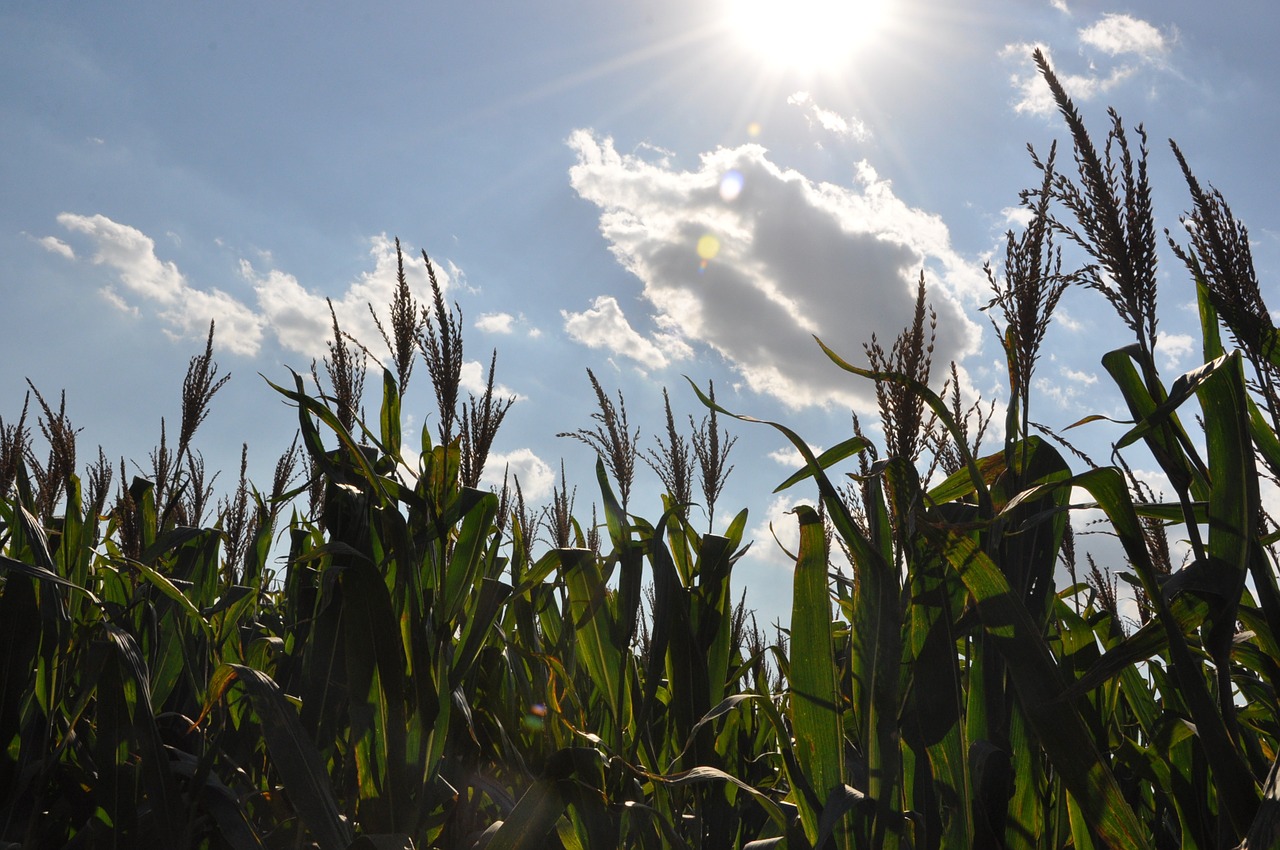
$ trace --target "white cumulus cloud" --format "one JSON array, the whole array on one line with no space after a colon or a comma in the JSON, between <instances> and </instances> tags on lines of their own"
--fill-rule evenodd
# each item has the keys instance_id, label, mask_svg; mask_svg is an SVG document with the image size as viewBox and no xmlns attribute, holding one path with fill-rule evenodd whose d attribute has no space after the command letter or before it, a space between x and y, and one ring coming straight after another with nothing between
<instances>
[{"instance_id":1,"label":"white cumulus cloud","mask_svg":"<svg viewBox=\"0 0 1280 850\"><path fill-rule=\"evenodd\" d=\"M1148 22L1125 14L1106 14L1097 22L1079 31L1079 37L1082 43L1095 48L1111 56L1132 54L1151 61L1161 60L1169 48L1167 38L1154 26Z\"/></svg>"},{"instance_id":2,"label":"white cumulus cloud","mask_svg":"<svg viewBox=\"0 0 1280 850\"><path fill-rule=\"evenodd\" d=\"M160 320L166 333L177 338L203 338L212 319L216 322L215 343L219 348L247 356L257 355L268 332L285 348L315 360L327 355L326 342L332 338L332 319L324 293L304 287L294 275L272 267L259 272L248 260L240 260L241 275L252 285L255 303L247 304L222 289L195 287L174 262L159 259L154 240L138 229L101 215L61 213L56 220L70 232L87 238L93 245L92 263L110 268L119 280L100 289L102 296L115 307L136 316L151 314ZM372 269L359 274L339 295L331 298L340 327L381 356L385 347L368 306L374 304L386 326L385 311L398 285L398 266L394 241L382 234L368 240ZM426 264L413 261L414 251L406 247L404 272L410 289L420 304L429 304L432 296ZM484 391L487 365L472 360L463 364L462 387L478 395ZM461 271L451 264L433 264L437 281L445 294L461 280ZM54 236L38 240L46 248L74 260L75 251ZM500 397L515 395L504 387L494 387ZM264 253L260 260L271 263L270 253Z\"/></svg>"},{"instance_id":3,"label":"white cumulus cloud","mask_svg":"<svg viewBox=\"0 0 1280 850\"><path fill-rule=\"evenodd\" d=\"M580 129L568 140L579 161L569 170L572 188L600 208L600 230L620 263L640 280L649 318L675 341L705 345L724 356L752 390L775 397L790 407L844 405L868 409L873 388L834 367L815 345L813 334L852 360L861 360L861 346L875 333L888 344L911 320L918 278L924 268L931 302L939 317L935 363L959 360L978 346L978 331L960 302L984 296L986 284L980 268L952 250L947 227L938 217L906 205L869 165L861 163L855 186L820 183L771 162L764 148L754 144L702 154L698 168L687 170L618 153L612 140ZM639 335L614 298L600 295L589 312L566 315L571 334L587 344L606 345L654 368L675 356ZM723 177L733 171L742 188L727 201L720 190Z\"/></svg>"},{"instance_id":4,"label":"white cumulus cloud","mask_svg":"<svg viewBox=\"0 0 1280 850\"><path fill-rule=\"evenodd\" d=\"M627 357L650 369L661 369L666 367L672 359L681 359L690 353L689 346L673 334L655 334L661 345L637 332L628 321L614 297L610 296L598 296L594 300L591 308L581 312L561 311L565 330L573 339L592 348L603 348Z\"/></svg>"},{"instance_id":5,"label":"white cumulus cloud","mask_svg":"<svg viewBox=\"0 0 1280 850\"><path fill-rule=\"evenodd\" d=\"M241 273L253 284L260 309L268 325L286 348L316 359L327 354L326 342L332 338L332 321L325 295L305 287L292 275L276 269L259 272L247 261L241 260ZM340 327L364 343L372 351L382 354L385 347L370 312L369 305L380 311L390 302L398 285L398 268L395 243L383 233L370 239L369 255L374 267L360 274L340 296L331 298ZM414 260L414 251L406 247L404 269L406 280L415 299L421 304L429 304L432 297L426 263ZM456 268L433 262L436 278L443 292L447 293L457 275Z\"/></svg>"},{"instance_id":6,"label":"white cumulus cloud","mask_svg":"<svg viewBox=\"0 0 1280 850\"><path fill-rule=\"evenodd\" d=\"M1179 369L1187 356L1192 354L1197 349L1197 340L1188 334L1177 334L1161 332L1157 335L1156 352L1161 355L1163 361L1162 366L1167 369Z\"/></svg>"},{"instance_id":7,"label":"white cumulus cloud","mask_svg":"<svg viewBox=\"0 0 1280 850\"><path fill-rule=\"evenodd\" d=\"M475 327L482 331L499 334L512 334L515 317L508 313L499 312L482 314L475 320Z\"/></svg>"},{"instance_id":8,"label":"white cumulus cloud","mask_svg":"<svg viewBox=\"0 0 1280 850\"><path fill-rule=\"evenodd\" d=\"M166 333L176 337L201 337L207 332L211 320L217 323L216 344L234 353L252 356L259 351L265 326L262 318L233 296L219 289L201 289L191 285L173 262L162 261L156 256L154 240L136 228L116 222L103 215L86 216L62 212L56 220L68 230L87 237L94 245L93 263L113 269L126 293L108 285L101 293L115 307L137 314L139 305L130 303L126 294L155 307L158 316L166 326Z\"/></svg>"},{"instance_id":9,"label":"white cumulus cloud","mask_svg":"<svg viewBox=\"0 0 1280 850\"><path fill-rule=\"evenodd\" d=\"M511 476L514 488L514 479L518 478L522 493L527 503L537 503L547 500L551 495L555 482L555 474L551 466L544 461L529 448L519 448L507 453L489 453L481 480L483 485L501 489L505 472Z\"/></svg>"},{"instance_id":10,"label":"white cumulus cloud","mask_svg":"<svg viewBox=\"0 0 1280 850\"><path fill-rule=\"evenodd\" d=\"M1042 43L1018 43L1006 45L1001 51L1001 57L1017 65L1010 79L1015 91L1015 111L1048 116L1057 110L1049 89L1031 59L1032 51L1038 47L1044 54L1067 93L1075 102L1087 102L1106 94L1137 75L1142 69L1169 70L1168 55L1177 32L1167 35L1150 22L1125 14L1110 13L1076 32L1081 54L1093 55L1082 71L1073 72L1055 63L1047 46Z\"/></svg>"},{"instance_id":11,"label":"white cumulus cloud","mask_svg":"<svg viewBox=\"0 0 1280 850\"><path fill-rule=\"evenodd\" d=\"M1050 61L1050 65L1061 84L1073 101L1088 102L1114 89L1134 74L1137 69L1127 65L1119 65L1106 72L1091 67L1083 74L1070 73L1056 66L1046 46L1021 43L1006 46L1001 52L1001 57L1018 62L1019 68L1010 78L1016 92L1014 106L1015 111L1047 116L1056 112L1057 108L1050 89L1032 62L1031 56L1034 49L1038 47Z\"/></svg>"}]
</instances>

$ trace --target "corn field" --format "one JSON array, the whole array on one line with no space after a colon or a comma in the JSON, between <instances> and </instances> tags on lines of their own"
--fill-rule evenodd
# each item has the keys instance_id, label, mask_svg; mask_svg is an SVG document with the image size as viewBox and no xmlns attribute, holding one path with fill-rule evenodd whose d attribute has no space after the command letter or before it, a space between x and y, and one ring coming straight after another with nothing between
<instances>
[{"instance_id":1,"label":"corn field","mask_svg":"<svg viewBox=\"0 0 1280 850\"><path fill-rule=\"evenodd\" d=\"M711 387L692 386L708 413L686 436L669 412L659 447L642 452L623 403L588 373L599 409L589 426L563 434L596 449L599 515L583 522L563 473L550 506L528 507L516 479L496 493L478 488L489 450L512 401L494 397L495 353L483 397L460 397L461 324L434 284L431 304L417 304L404 279L378 325L386 349L376 418L360 414L370 350L337 327L322 366L269 385L298 411L298 437L263 490L245 480L219 498L192 442L221 384L210 341L188 368L176 443L163 438L142 475L98 457L82 469L67 411L34 388L19 417L0 426L0 848L689 848L1256 848L1280 846L1280 611L1275 526L1260 495L1280 479L1280 347L1254 272L1246 230L1217 191L1202 185L1175 144L1190 199L1184 230L1156 234L1145 135L1113 113L1100 148L1041 55L1036 56L1070 133L1072 168L1031 150L1037 180L1021 197L1030 222L989 268L991 321L1009 365L1004 408L962 401L956 367L934 382L933 323L922 276L914 321L890 342L818 340L834 366L874 385L884 440L875 443L857 422L845 440L816 455L795 431L721 408ZM799 506L790 627L764 632L743 605L732 576L745 547L746 510L722 529L696 530L688 508L727 500L732 420L781 433L807 464L777 489L818 493L817 508ZM1104 465L1031 419L1035 366L1058 299L1071 287L1107 300L1134 338L1101 360L1131 416ZM1156 367L1157 257L1173 257L1200 310L1202 365L1169 381ZM1084 507L1101 512L1125 559L1113 569L1077 558L1070 516ZM438 405L435 428L405 435L400 401L416 367L426 368ZM646 520L629 509L637 458L657 472L666 492L660 515ZM1170 493L1159 498L1133 475L1126 454L1142 451L1160 465ZM1175 564L1171 539L1190 553Z\"/></svg>"}]
</instances>

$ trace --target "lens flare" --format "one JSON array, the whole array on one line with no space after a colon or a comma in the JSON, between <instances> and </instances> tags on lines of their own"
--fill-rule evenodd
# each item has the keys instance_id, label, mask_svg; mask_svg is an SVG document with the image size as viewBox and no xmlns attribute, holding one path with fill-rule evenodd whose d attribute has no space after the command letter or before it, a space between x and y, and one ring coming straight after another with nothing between
<instances>
[{"instance_id":1,"label":"lens flare","mask_svg":"<svg viewBox=\"0 0 1280 850\"><path fill-rule=\"evenodd\" d=\"M741 193L744 185L744 178L740 171L733 169L725 173L721 179L719 189L720 195L724 201L729 202L736 200Z\"/></svg>"},{"instance_id":2,"label":"lens flare","mask_svg":"<svg viewBox=\"0 0 1280 850\"><path fill-rule=\"evenodd\" d=\"M538 703L531 706L529 711L522 720L522 723L525 728L531 730L540 730L544 728L547 711L545 704Z\"/></svg>"},{"instance_id":3,"label":"lens flare","mask_svg":"<svg viewBox=\"0 0 1280 850\"><path fill-rule=\"evenodd\" d=\"M697 245L697 254L704 262L712 260L719 253L720 245L718 238L710 234L706 234L699 239Z\"/></svg>"}]
</instances>

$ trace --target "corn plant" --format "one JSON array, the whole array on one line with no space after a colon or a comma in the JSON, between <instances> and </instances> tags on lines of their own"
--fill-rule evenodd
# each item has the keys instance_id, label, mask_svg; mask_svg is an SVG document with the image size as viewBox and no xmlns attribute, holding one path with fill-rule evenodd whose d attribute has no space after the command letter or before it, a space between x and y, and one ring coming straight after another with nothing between
<instances>
[{"instance_id":1,"label":"corn plant","mask_svg":"<svg viewBox=\"0 0 1280 850\"><path fill-rule=\"evenodd\" d=\"M387 352L377 356L336 322L324 362L269 386L297 411L298 432L263 491L247 480L247 447L230 493L215 495L195 439L221 385L210 339L188 367L174 448L165 426L144 470L98 456L81 472L68 404L32 389L17 420L0 425L0 843L14 847L375 848L1121 848L1273 846L1280 832L1279 604L1272 525L1260 495L1280 472L1280 358L1241 222L1173 145L1192 198L1184 230L1159 240L1148 181L1146 136L1113 114L1101 149L1042 56L1036 57L1070 131L1074 173L1031 151L1040 180L1022 196L1031 221L988 270L991 320L1009 367L1004 431L989 449L992 407L963 403L957 366L940 383L933 364L934 319L922 277L912 320L893 341L868 340L858 364L819 341L834 366L873 386L884 439L877 445L854 416L852 434L819 454L786 425L768 422L804 456L806 466L777 488L818 487L818 507L799 506L791 620L767 637L735 595L735 567L748 549L746 511L718 521L733 440L717 417L735 417L694 384L708 415L683 435L664 392L665 432L645 451L623 403L587 373L598 408L589 427L563 432L597 451L592 521L579 521L565 469L548 508L527 506L518 479L494 493L477 487L511 401L495 397L496 351L482 397L461 398L461 312L449 309L425 253L431 292L420 304L403 273L384 317L370 307ZM1101 359L1131 417L1102 465L1032 418L1035 370L1055 307L1075 289L1109 303L1135 340ZM1157 369L1156 262L1165 246L1185 269L1200 310L1203 364L1169 382ZM1072 493L1087 493L1123 552L1123 563L1078 562ZM430 377L439 422L411 439L403 431L405 390L420 356ZM648 520L631 505L638 456L667 490ZM1170 496L1160 498L1131 471L1146 451L1165 475ZM1187 561L1174 565L1169 537L1186 540ZM695 488L709 522L694 528Z\"/></svg>"}]
</instances>

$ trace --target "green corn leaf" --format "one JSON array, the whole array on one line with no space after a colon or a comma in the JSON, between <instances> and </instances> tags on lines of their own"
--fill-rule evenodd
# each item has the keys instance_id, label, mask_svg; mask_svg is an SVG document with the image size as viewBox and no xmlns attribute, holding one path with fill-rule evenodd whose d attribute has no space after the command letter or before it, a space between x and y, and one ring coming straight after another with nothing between
<instances>
[{"instance_id":1,"label":"green corn leaf","mask_svg":"<svg viewBox=\"0 0 1280 850\"><path fill-rule=\"evenodd\" d=\"M453 549L446 566L440 613L443 622L454 623L465 608L477 577L490 549L499 542L491 536L490 530L498 508L497 494L465 488L460 492L473 506L461 516L462 522Z\"/></svg>"},{"instance_id":2,"label":"green corn leaf","mask_svg":"<svg viewBox=\"0 0 1280 850\"><path fill-rule=\"evenodd\" d=\"M1258 478L1249 431L1245 400L1247 396L1240 353L1236 352L1214 361L1224 364L1211 381L1201 381L1199 395L1204 417L1207 454L1214 483L1208 502L1209 525L1207 547L1215 593L1208 598L1210 608L1206 622L1205 644L1220 670L1220 701L1227 712L1231 711L1228 652L1235 632L1236 612L1248 570L1251 542L1256 536L1256 520L1261 510Z\"/></svg>"},{"instance_id":3,"label":"green corn leaf","mask_svg":"<svg viewBox=\"0 0 1280 850\"><path fill-rule=\"evenodd\" d=\"M729 538L708 534L701 538L698 554L698 584L694 591L695 605L693 623L698 646L703 652L706 662L708 687L707 706L719 703L725 694L731 647L732 598L730 591L730 580L733 563L733 543Z\"/></svg>"},{"instance_id":4,"label":"green corn leaf","mask_svg":"<svg viewBox=\"0 0 1280 850\"><path fill-rule=\"evenodd\" d=\"M603 509L610 538L615 548L623 548L626 541L627 526L626 517L610 485L606 468L602 457L598 455L596 465L596 475L601 493Z\"/></svg>"},{"instance_id":5,"label":"green corn leaf","mask_svg":"<svg viewBox=\"0 0 1280 850\"><path fill-rule=\"evenodd\" d=\"M176 841L181 829L182 817L185 807L171 771L169 758L160 736L151 702L150 683L145 662L132 635L115 626L105 623L103 628L114 653L120 675L111 679L121 687L119 698L128 711L128 724L137 743L142 783L150 799L152 811L158 823L160 839L167 843Z\"/></svg>"},{"instance_id":6,"label":"green corn leaf","mask_svg":"<svg viewBox=\"0 0 1280 850\"><path fill-rule=\"evenodd\" d=\"M401 399L395 376L388 370L384 368L383 375L383 399L380 411L381 448L394 462L399 463L402 444L401 421Z\"/></svg>"},{"instance_id":7,"label":"green corn leaf","mask_svg":"<svg viewBox=\"0 0 1280 850\"><path fill-rule=\"evenodd\" d=\"M304 442L311 456L331 480L342 482L349 478L348 469L333 463L315 424L316 419L332 430L345 450L345 456L351 464L351 468L367 486L368 491L384 502L387 497L386 484L391 483L377 475L363 449L342 424L332 410L306 393L302 376L292 372L297 390L290 391L267 380L268 385L298 405L300 428Z\"/></svg>"},{"instance_id":8,"label":"green corn leaf","mask_svg":"<svg viewBox=\"0 0 1280 850\"><path fill-rule=\"evenodd\" d=\"M675 787L712 782L722 782L730 784L748 793L763 809L776 829L787 830L787 819L782 810L772 799L753 786L718 768L707 766L701 766L674 774L663 775L640 771L644 776L656 782Z\"/></svg>"},{"instance_id":9,"label":"green corn leaf","mask_svg":"<svg viewBox=\"0 0 1280 850\"><path fill-rule=\"evenodd\" d=\"M569 593L569 611L576 637L578 655L586 667L596 687L609 706L614 723L621 729L623 720L618 698L621 677L623 673L620 654L611 637L613 630L612 615L607 600L608 591L599 561L594 552L588 549L561 549L560 554L564 577Z\"/></svg>"},{"instance_id":10,"label":"green corn leaf","mask_svg":"<svg viewBox=\"0 0 1280 850\"><path fill-rule=\"evenodd\" d=\"M945 480L929 490L928 497L933 504L943 504L958 501L976 492L971 470L965 466L948 476ZM987 488L1006 470L1006 454L1002 451L997 453L976 459L975 464Z\"/></svg>"},{"instance_id":11,"label":"green corn leaf","mask_svg":"<svg viewBox=\"0 0 1280 850\"><path fill-rule=\"evenodd\" d=\"M490 578L482 578L478 584L470 606L466 623L454 657L450 681L455 686L461 683L471 670L486 642L499 621L502 605L510 597L512 590L509 584Z\"/></svg>"},{"instance_id":12,"label":"green corn leaf","mask_svg":"<svg viewBox=\"0 0 1280 850\"><path fill-rule=\"evenodd\" d=\"M691 614L691 592L682 581L669 548L664 545L663 525L648 540L655 595L655 612L649 662L646 672L646 690L641 705L646 713L652 710L658 686L665 674L671 695L670 708L674 730L678 737L693 737L696 724L702 715L711 707L707 682L707 661L699 652Z\"/></svg>"},{"instance_id":13,"label":"green corn leaf","mask_svg":"<svg viewBox=\"0 0 1280 850\"><path fill-rule=\"evenodd\" d=\"M563 814L572 789L572 778L579 762L571 748L553 753L542 776L521 796L516 805L486 845L486 850L540 850L545 847L547 837Z\"/></svg>"},{"instance_id":14,"label":"green corn leaf","mask_svg":"<svg viewBox=\"0 0 1280 850\"><path fill-rule=\"evenodd\" d=\"M339 573L344 593L344 636L352 737L355 745L363 825L374 832L392 832L408 827L410 814L405 711L405 654L398 627L399 620L383 577L368 562L354 561Z\"/></svg>"},{"instance_id":15,"label":"green corn leaf","mask_svg":"<svg viewBox=\"0 0 1280 850\"><path fill-rule=\"evenodd\" d=\"M142 574L147 581L154 586L166 597L175 602L193 624L199 627L200 631L209 637L213 637L212 627L199 610L184 593L165 576L141 561L126 560L127 564Z\"/></svg>"},{"instance_id":16,"label":"green corn leaf","mask_svg":"<svg viewBox=\"0 0 1280 850\"><path fill-rule=\"evenodd\" d=\"M803 505L793 509L799 518L800 536L799 554L795 568L791 631L790 707L797 761L820 798L816 800L796 799L806 834L817 847L823 804L832 793L844 787L844 740L835 672L836 668L831 630L830 598L827 581L828 551L823 523L812 508ZM842 847L851 847L852 838L847 829L836 826L837 843Z\"/></svg>"},{"instance_id":17,"label":"green corn leaf","mask_svg":"<svg viewBox=\"0 0 1280 850\"><path fill-rule=\"evenodd\" d=\"M854 436L821 453L816 459L819 468L825 470L845 459L863 451L872 444L866 437ZM773 492L778 493L812 477L814 473L813 468L807 465L775 488Z\"/></svg>"},{"instance_id":18,"label":"green corn leaf","mask_svg":"<svg viewBox=\"0 0 1280 850\"><path fill-rule=\"evenodd\" d=\"M1115 779L1096 747L1087 727L1072 705L1057 698L1064 686L1052 654L1023 603L1012 591L1000 570L971 538L951 530L928 529L930 540L944 553L974 599L986 633L991 636L1007 666L1025 715L1050 761L1100 837L1116 848L1150 848L1149 835L1120 791Z\"/></svg>"},{"instance_id":19,"label":"green corn leaf","mask_svg":"<svg viewBox=\"0 0 1280 850\"><path fill-rule=\"evenodd\" d=\"M1209 486L1203 464L1196 455L1189 438L1182 427L1175 410L1162 414L1154 424L1158 426L1145 431L1142 435L1147 446L1175 488L1180 492L1187 490L1195 500L1203 501L1208 497ZM1133 359L1141 355L1136 344L1105 353L1101 363L1109 373L1125 400L1137 424L1154 418L1165 397L1153 397L1137 368Z\"/></svg>"},{"instance_id":20,"label":"green corn leaf","mask_svg":"<svg viewBox=\"0 0 1280 850\"><path fill-rule=\"evenodd\" d=\"M1107 467L1090 470L1059 483L1032 489L1018 498L1031 498L1046 487L1075 486L1087 490L1107 515L1156 612L1156 618L1164 631L1178 693L1185 701L1199 734L1229 819L1238 834L1242 834L1256 811L1259 795L1251 772L1232 740L1223 718L1210 695L1200 670L1201 665L1189 648L1179 620L1160 584L1146 548L1144 534L1125 482L1119 470Z\"/></svg>"},{"instance_id":21,"label":"green corn leaf","mask_svg":"<svg viewBox=\"0 0 1280 850\"><path fill-rule=\"evenodd\" d=\"M0 554L0 570L10 572L41 581L67 588L85 596L95 605L100 605L101 601L92 592L44 567L25 563Z\"/></svg>"},{"instance_id":22,"label":"green corn leaf","mask_svg":"<svg viewBox=\"0 0 1280 850\"><path fill-rule=\"evenodd\" d=\"M737 549L741 544L742 538L745 531L748 518L748 509L743 509L737 514L723 534L724 537L730 541L730 548ZM735 555L735 559L741 555L745 549Z\"/></svg>"},{"instance_id":23,"label":"green corn leaf","mask_svg":"<svg viewBox=\"0 0 1280 850\"><path fill-rule=\"evenodd\" d=\"M1231 363L1238 360L1239 354L1223 355L1178 377L1170 388L1167 397L1156 407L1139 421L1137 425L1124 434L1115 444L1116 450L1125 448L1135 443L1166 423L1173 412L1189 399L1197 395L1198 391L1222 368L1232 368ZM1214 433L1207 426L1206 433Z\"/></svg>"},{"instance_id":24,"label":"green corn leaf","mask_svg":"<svg viewBox=\"0 0 1280 850\"><path fill-rule=\"evenodd\" d=\"M320 754L312 740L306 734L296 712L272 679L262 672L237 664L222 664L215 671L210 683L210 691L201 720L233 683L239 681L248 692L255 712L260 720L267 749L295 810L322 850L346 850L352 839L351 830L342 817Z\"/></svg>"}]
</instances>

